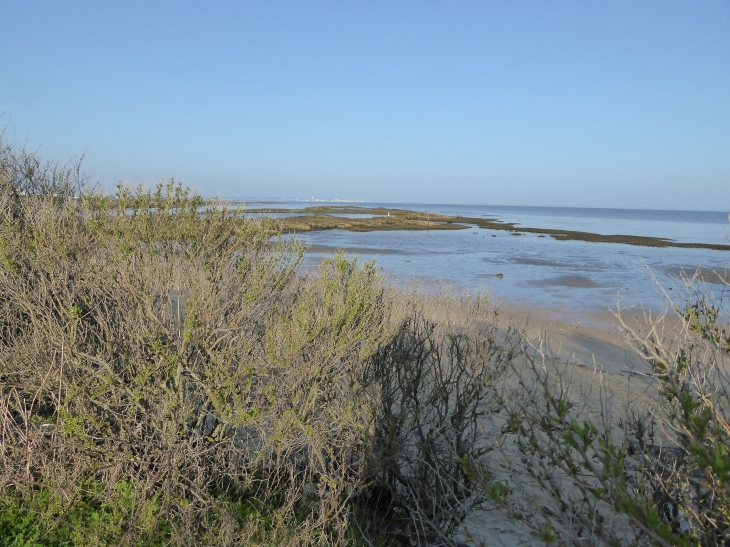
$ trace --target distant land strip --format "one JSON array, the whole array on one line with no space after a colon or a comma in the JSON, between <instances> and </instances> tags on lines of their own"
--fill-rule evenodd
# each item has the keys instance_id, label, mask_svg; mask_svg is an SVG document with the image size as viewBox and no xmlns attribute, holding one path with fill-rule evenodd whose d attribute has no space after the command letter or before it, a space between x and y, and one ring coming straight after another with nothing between
<instances>
[{"instance_id":1,"label":"distant land strip","mask_svg":"<svg viewBox=\"0 0 730 547\"><path fill-rule=\"evenodd\" d=\"M684 243L666 238L626 235L606 235L580 231L546 228L519 227L514 223L502 222L494 218L480 218L460 216L451 216L417 211L379 207L373 208L350 206L314 206L298 209L272 208L261 208L247 209L246 213L259 214L292 214L293 216L278 219L284 232L301 232L338 229L359 232L405 230L453 230L468 229L475 225L483 229L505 231L517 236L527 232L551 237L557 240L567 240L624 244L648 247L669 247L707 249L722 251L730 251L730 244ZM332 215L364 215L361 219Z\"/></svg>"}]
</instances>

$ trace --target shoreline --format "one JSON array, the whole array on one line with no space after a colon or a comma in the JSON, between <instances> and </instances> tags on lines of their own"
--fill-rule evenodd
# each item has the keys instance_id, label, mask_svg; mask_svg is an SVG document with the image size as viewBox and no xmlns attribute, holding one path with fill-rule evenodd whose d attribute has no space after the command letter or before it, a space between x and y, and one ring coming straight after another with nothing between
<instances>
[{"instance_id":1,"label":"shoreline","mask_svg":"<svg viewBox=\"0 0 730 547\"><path fill-rule=\"evenodd\" d=\"M486 292L488 305L496 309L501 323L523 330L530 340L544 339L557 361L580 368L592 371L597 368L607 373L627 375L627 370L643 370L646 366L636 352L628 346L622 326L615 314L615 308L608 307L604 310L574 308L560 304L546 305L528 301L521 301ZM428 282L422 279L403 283L384 272L385 287L405 296L415 293L447 296L456 299L475 297L477 293L448 283ZM628 324L646 326L648 317L657 318L663 311L649 308L622 307L621 316ZM676 326L679 322L670 310L664 320L667 325ZM313 265L303 270L304 274L317 273ZM354 249L342 249L350 253Z\"/></svg>"},{"instance_id":2,"label":"shoreline","mask_svg":"<svg viewBox=\"0 0 730 547\"><path fill-rule=\"evenodd\" d=\"M607 374L628 377L635 371L646 373L650 371L644 359L629 345L625 329L620 320L611 310L600 312L521 304L502 300L494 303L502 317L515 326L525 328L525 333L530 341L542 340L556 361L588 371L599 371ZM641 310L621 309L621 319L632 328L645 328L659 319L664 330L680 328L681 323L678 317L670 310L663 317L661 312L647 310L646 316Z\"/></svg>"},{"instance_id":3,"label":"shoreline","mask_svg":"<svg viewBox=\"0 0 730 547\"><path fill-rule=\"evenodd\" d=\"M339 229L357 232L405 230L459 230L470 229L474 226L483 229L509 232L512 236L520 236L526 233L536 234L540 237L549 237L561 241L581 241L599 243L614 243L644 247L667 248L705 249L720 251L730 251L730 245L711 243L678 242L668 238L619 234L609 235L572 230L532 227L519 227L516 223L502 222L495 218L482 218L462 216L452 216L427 212L379 207L372 208L351 206L313 206L299 209L285 208L258 208L246 209L247 214L290 214L294 216L277 219L280 223L283 233L291 233ZM371 215L367 218L338 217L332 215Z\"/></svg>"}]
</instances>

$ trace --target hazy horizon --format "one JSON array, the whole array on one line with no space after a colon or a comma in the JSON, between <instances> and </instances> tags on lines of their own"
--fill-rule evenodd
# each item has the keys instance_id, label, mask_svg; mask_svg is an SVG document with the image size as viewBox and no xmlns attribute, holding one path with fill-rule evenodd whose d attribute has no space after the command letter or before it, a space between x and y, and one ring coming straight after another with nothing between
<instances>
[{"instance_id":1,"label":"hazy horizon","mask_svg":"<svg viewBox=\"0 0 730 547\"><path fill-rule=\"evenodd\" d=\"M211 194L202 196L207 199L219 198L224 200L241 202L264 203L269 201L273 203L327 203L392 205L429 206L437 205L479 207L527 208L562 209L622 210L634 211L701 212L720 213L730 215L729 211L722 209L688 209L674 208L670 209L643 207L615 207L547 205L524 205L505 203L488 203L448 201L437 202L433 201L418 201L412 202L398 201L362 200L340 198L303 197L279 196L228 196Z\"/></svg>"},{"instance_id":2,"label":"hazy horizon","mask_svg":"<svg viewBox=\"0 0 730 547\"><path fill-rule=\"evenodd\" d=\"M345 5L333 2L222 2L213 4L127 2L122 4L9 0L0 4L0 45L6 53L5 73L0 82L0 127L7 126L6 135L56 160L86 152L85 168L102 184L112 188L117 180L150 184L172 176L211 196L306 196L388 203L432 203L718 211L730 210L730 3L720 0L696 3L650 1L597 4L566 1L549 3L505 2L464 3L412 2Z\"/></svg>"}]
</instances>

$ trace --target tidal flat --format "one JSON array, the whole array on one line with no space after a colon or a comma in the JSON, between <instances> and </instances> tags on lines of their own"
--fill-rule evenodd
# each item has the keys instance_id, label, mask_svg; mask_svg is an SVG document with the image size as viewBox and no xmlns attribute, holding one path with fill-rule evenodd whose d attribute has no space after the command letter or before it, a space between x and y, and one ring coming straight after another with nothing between
<instances>
[{"instance_id":1,"label":"tidal flat","mask_svg":"<svg viewBox=\"0 0 730 547\"><path fill-rule=\"evenodd\" d=\"M418 204L376 204L366 207L356 204L334 204L314 209L352 217L331 219L342 227L353 220L368 222L366 211L391 212L391 222L395 210L430 212L425 219L443 217L476 219L467 229L438 229L434 223L429 230L365 230L333 229L292 231L291 236L308 247L303 265L306 270L316 270L323 259L339 250L365 261L375 260L390 283L401 288L416 284L428 292L437 291L444 284L474 293L484 291L506 303L550 308L552 312L570 321L595 322L590 313L615 309L620 297L622 306L633 305L659 310L684 293L682 277L699 275L698 279L719 294L725 289L721 279L727 278L729 255L727 251L712 249L727 243L727 213L704 212L580 209ZM567 230L601 235L626 234L685 243L704 243L699 248L647 246L550 237L524 230L523 226L548 228L559 234ZM298 216L306 216L305 205L290 201L276 209L289 213L252 213L274 216L277 222ZM505 230L514 225L515 231Z\"/></svg>"},{"instance_id":2,"label":"tidal flat","mask_svg":"<svg viewBox=\"0 0 730 547\"><path fill-rule=\"evenodd\" d=\"M347 205L349 206L316 206L292 209L282 208L258 208L246 209L249 214L286 214L293 215L279 219L283 232L292 233L339 229L356 232L408 230L414 231L431 230L465 230L475 226L481 229L505 231L517 236L528 233L540 236L548 236L560 241L581 241L599 243L614 243L644 247L702 249L722 251L730 251L730 244L699 242L681 242L670 238L620 234L602 234L584 231L549 228L519 226L512 222L503 222L496 218L485 218L449 215L403 209L379 207L370 208Z\"/></svg>"}]
</instances>

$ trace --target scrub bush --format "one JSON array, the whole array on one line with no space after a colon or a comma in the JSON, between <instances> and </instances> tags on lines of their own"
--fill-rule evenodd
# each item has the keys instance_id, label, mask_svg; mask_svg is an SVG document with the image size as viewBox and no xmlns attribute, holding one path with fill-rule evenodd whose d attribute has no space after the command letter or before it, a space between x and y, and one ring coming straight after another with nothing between
<instances>
[{"instance_id":1,"label":"scrub bush","mask_svg":"<svg viewBox=\"0 0 730 547\"><path fill-rule=\"evenodd\" d=\"M586 409L586 393L577 394L578 388L570 379L565 368L557 367L547 351L529 353L527 372L520 373L520 385L511 399L506 430L519 450L521 469L535 479L547 504L530 516L534 529L551 532L545 539L569 544L642 545L728 545L730 541L730 396L728 311L723 302L690 279L687 306L673 306L678 326L665 331L665 315L643 327L622 321L629 341L645 360L651 372L634 374L635 391L622 413L611 406L612 393L604 384L591 396L601 402L597 418Z\"/></svg>"},{"instance_id":2,"label":"scrub bush","mask_svg":"<svg viewBox=\"0 0 730 547\"><path fill-rule=\"evenodd\" d=\"M298 275L303 246L280 238L275 220L247 218L241 209L218 201L206 202L174 180L151 189L119 187L113 196L88 190L78 167L43 163L37 156L0 141L0 393L0 544L333 545L407 541L440 537L448 543L453 526L479 496L463 465L483 465L486 449L479 441L477 422L495 404L493 387L512 357L512 337L499 338L494 327L458 334L430 324L415 307L404 322L372 263L361 265L340 255L324 260L317 276ZM384 530L377 529L375 517L396 524ZM379 504L384 492L390 497L387 507Z\"/></svg>"},{"instance_id":3,"label":"scrub bush","mask_svg":"<svg viewBox=\"0 0 730 547\"><path fill-rule=\"evenodd\" d=\"M502 409L496 390L514 356L517 335L511 330L503 333L493 324L472 327L471 331L449 331L417 312L402 323L396 335L380 347L368 362L364 372L364 384L378 387L372 407L375 413L374 426L369 438L372 449L369 456L370 486L366 491L371 511L381 527L387 522L396 535L431 542L446 540L469 513L486 499L480 487L490 480L484 469L484 457L494 448L484 434L486 418Z\"/></svg>"}]
</instances>

